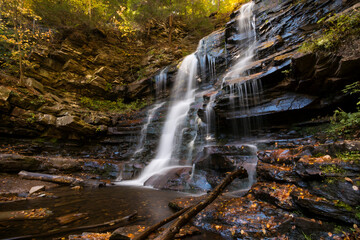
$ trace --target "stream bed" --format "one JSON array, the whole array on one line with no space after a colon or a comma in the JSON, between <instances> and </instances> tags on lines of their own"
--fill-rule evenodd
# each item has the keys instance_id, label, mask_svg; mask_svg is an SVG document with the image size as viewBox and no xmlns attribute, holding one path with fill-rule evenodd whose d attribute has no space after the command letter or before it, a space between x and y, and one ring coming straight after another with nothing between
<instances>
[{"instance_id":1,"label":"stream bed","mask_svg":"<svg viewBox=\"0 0 360 240\"><path fill-rule=\"evenodd\" d=\"M173 212L168 206L169 201L175 198L187 196L190 194L178 192L155 190L156 189L125 186L111 186L109 187L94 189L71 190L67 187L59 187L47 191L47 197L39 198L28 200L5 203L0 203L0 212L11 211L15 211L40 208L48 208L54 213L49 218L40 220L34 220L0 221L0 239L5 239L20 236L44 233L48 232L52 230L66 227L70 228L107 222L119 218L138 212L138 220L133 225L151 225L171 215ZM57 218L73 213L86 213L87 217L71 223L67 225L61 226ZM201 235L193 236L186 239L224 239L217 235L204 231ZM46 238L36 238L39 239L51 239L51 236ZM72 234L78 233L74 231ZM85 231L80 231L79 234Z\"/></svg>"}]
</instances>

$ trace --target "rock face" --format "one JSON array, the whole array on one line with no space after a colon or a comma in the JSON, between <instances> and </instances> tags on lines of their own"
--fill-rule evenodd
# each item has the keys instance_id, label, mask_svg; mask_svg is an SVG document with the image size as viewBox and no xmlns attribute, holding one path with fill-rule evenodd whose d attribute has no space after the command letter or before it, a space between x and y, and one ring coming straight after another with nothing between
<instances>
[{"instance_id":1,"label":"rock face","mask_svg":"<svg viewBox=\"0 0 360 240\"><path fill-rule=\"evenodd\" d=\"M340 91L348 84L355 81L359 71L357 67L359 60L359 54L353 55L353 50L340 52L335 54L298 53L299 44L320 29L317 21L328 13L334 11L340 11L352 5L351 1L346 4L327 1L319 2L314 5L309 1L305 1L294 4L290 1L282 1L280 5L275 1L268 0L266 1L257 1L255 5L255 20L257 35L257 44L254 62L244 68L245 76L225 81L216 94L214 110L218 134L228 133L230 135L245 134L244 130L225 127L231 125L242 125L247 124L249 128L256 129L259 125L257 119L262 118L261 124L262 128L287 125L291 123L305 121L316 115L326 113L338 106L348 106L347 97ZM230 66L236 63L234 56L240 54L242 50L234 36L236 29L236 17L238 13L234 12L232 20L228 23L224 33L226 42L224 54L217 56L221 63L225 58ZM222 78L223 65L219 64L217 71L218 76ZM255 83L260 86L258 92L254 92ZM205 115L200 112L199 116L206 122ZM246 114L242 102L247 103ZM214 50L220 47L215 45ZM214 86L219 86L219 81Z\"/></svg>"}]
</instances>

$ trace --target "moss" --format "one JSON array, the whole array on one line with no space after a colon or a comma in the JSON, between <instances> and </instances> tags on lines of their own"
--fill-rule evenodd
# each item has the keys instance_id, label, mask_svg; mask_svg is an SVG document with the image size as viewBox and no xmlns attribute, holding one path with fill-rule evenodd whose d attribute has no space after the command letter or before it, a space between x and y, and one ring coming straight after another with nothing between
<instances>
[{"instance_id":1,"label":"moss","mask_svg":"<svg viewBox=\"0 0 360 240\"><path fill-rule=\"evenodd\" d=\"M106 111L122 113L126 113L139 110L140 109L144 107L149 103L143 99L144 100L139 100L139 99L130 103L124 103L122 98L117 100L118 101L102 100L94 99L86 97L80 97L80 102L83 106L93 110L100 111Z\"/></svg>"},{"instance_id":2,"label":"moss","mask_svg":"<svg viewBox=\"0 0 360 240\"><path fill-rule=\"evenodd\" d=\"M328 17L328 19L324 18L319 20L318 23L323 25L324 29L322 33L319 37L312 39L303 43L299 50L302 52L328 51L337 50L340 45L343 41L351 36L358 36L360 33L360 12L353 12L355 13L345 14L337 16Z\"/></svg>"},{"instance_id":3,"label":"moss","mask_svg":"<svg viewBox=\"0 0 360 240\"><path fill-rule=\"evenodd\" d=\"M339 167L334 164L330 164L332 165L324 165L320 167L321 171L325 173L332 174L330 173L344 174L345 172L345 170Z\"/></svg>"},{"instance_id":4,"label":"moss","mask_svg":"<svg viewBox=\"0 0 360 240\"><path fill-rule=\"evenodd\" d=\"M334 203L336 207L342 208L346 210L351 212L352 210L353 212L353 208L349 205L339 200L334 200Z\"/></svg>"},{"instance_id":5,"label":"moss","mask_svg":"<svg viewBox=\"0 0 360 240\"><path fill-rule=\"evenodd\" d=\"M340 159L345 162L354 162L358 163L360 160L360 151L353 151L349 152L337 153L336 156Z\"/></svg>"}]
</instances>

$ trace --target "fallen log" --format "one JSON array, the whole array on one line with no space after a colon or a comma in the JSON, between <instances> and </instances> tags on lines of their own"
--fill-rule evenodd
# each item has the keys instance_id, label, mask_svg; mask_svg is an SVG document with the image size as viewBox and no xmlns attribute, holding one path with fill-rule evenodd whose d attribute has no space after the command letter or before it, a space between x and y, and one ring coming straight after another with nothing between
<instances>
[{"instance_id":1,"label":"fallen log","mask_svg":"<svg viewBox=\"0 0 360 240\"><path fill-rule=\"evenodd\" d=\"M33 180L37 180L51 182L60 184L71 185L75 185L87 187L102 187L106 185L104 182L101 182L97 180L87 180L68 176L54 175L38 173L23 171L21 171L17 174L21 177L25 179Z\"/></svg>"},{"instance_id":2,"label":"fallen log","mask_svg":"<svg viewBox=\"0 0 360 240\"><path fill-rule=\"evenodd\" d=\"M8 240L32 239L35 238L43 238L61 234L63 234L71 232L87 230L97 228L101 228L101 231L106 231L111 230L117 228L121 226L124 226L130 223L134 220L136 219L137 213L138 212L136 212L132 214L119 219L117 219L107 222L98 224L83 226L65 229L58 229L45 233L34 235L29 235L10 238L5 238Z\"/></svg>"},{"instance_id":3,"label":"fallen log","mask_svg":"<svg viewBox=\"0 0 360 240\"><path fill-rule=\"evenodd\" d=\"M169 217L152 226L148 228L143 232L140 234L135 236L132 240L144 240L153 232L162 226L173 220L181 215L185 212L191 208L189 207L187 207L175 213Z\"/></svg>"},{"instance_id":4,"label":"fallen log","mask_svg":"<svg viewBox=\"0 0 360 240\"><path fill-rule=\"evenodd\" d=\"M222 193L225 188L236 178L244 178L248 177L247 171L242 167L234 171L228 175L223 180L209 195L209 196L191 208L182 215L178 217L178 219L169 227L160 234L155 240L172 240L179 231L185 225L194 217L201 211L215 200L220 193Z\"/></svg>"}]
</instances>

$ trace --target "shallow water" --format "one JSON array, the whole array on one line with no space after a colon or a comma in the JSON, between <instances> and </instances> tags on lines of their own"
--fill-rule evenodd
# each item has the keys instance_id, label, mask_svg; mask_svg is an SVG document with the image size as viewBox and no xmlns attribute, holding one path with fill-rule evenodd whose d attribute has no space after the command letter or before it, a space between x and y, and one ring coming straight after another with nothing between
<instances>
[{"instance_id":1,"label":"shallow water","mask_svg":"<svg viewBox=\"0 0 360 240\"><path fill-rule=\"evenodd\" d=\"M173 212L168 206L168 202L173 199L179 197L187 196L189 194L170 191L162 191L153 189L127 186L111 186L109 187L94 189L86 189L78 191L72 190L68 187L63 187L54 189L48 192L54 195L52 198L38 198L33 200L29 200L10 203L0 203L0 211L11 211L38 208L49 208L54 214L47 219L43 220L10 221L0 222L0 239L4 239L12 237L49 232L51 230L61 228L56 218L71 213L88 213L88 219L84 219L68 224L71 228L75 227L102 223L125 216L137 211L140 220L133 224L149 225L153 224L171 215ZM203 233L202 235L190 238L193 239L222 239L220 236L209 233ZM50 237L43 239L52 239ZM85 232L81 230L79 233Z\"/></svg>"}]
</instances>

